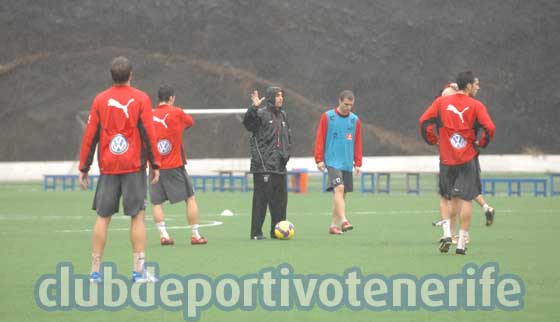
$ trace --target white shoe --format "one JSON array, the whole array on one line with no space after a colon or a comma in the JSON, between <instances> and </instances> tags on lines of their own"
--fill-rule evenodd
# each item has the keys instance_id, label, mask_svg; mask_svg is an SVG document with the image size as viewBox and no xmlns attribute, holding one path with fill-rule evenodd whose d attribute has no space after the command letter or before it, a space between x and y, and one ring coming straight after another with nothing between
<instances>
[{"instance_id":1,"label":"white shoe","mask_svg":"<svg viewBox=\"0 0 560 322\"><path fill-rule=\"evenodd\" d=\"M134 271L132 275L132 282L137 283L154 283L159 281L160 280L156 277L152 275L146 270L144 270L142 275L139 273Z\"/></svg>"}]
</instances>

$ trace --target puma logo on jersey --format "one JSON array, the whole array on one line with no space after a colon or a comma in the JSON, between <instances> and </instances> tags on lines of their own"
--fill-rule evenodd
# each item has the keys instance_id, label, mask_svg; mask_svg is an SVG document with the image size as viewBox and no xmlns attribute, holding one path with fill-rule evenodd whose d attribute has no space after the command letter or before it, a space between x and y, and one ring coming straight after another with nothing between
<instances>
[{"instance_id":1,"label":"puma logo on jersey","mask_svg":"<svg viewBox=\"0 0 560 322\"><path fill-rule=\"evenodd\" d=\"M457 108L454 105L450 104L449 104L446 110L449 111L450 111L458 115L459 115L460 118L462 123L464 123L463 113L469 109L469 107L465 107L462 112L459 112Z\"/></svg>"},{"instance_id":2,"label":"puma logo on jersey","mask_svg":"<svg viewBox=\"0 0 560 322\"><path fill-rule=\"evenodd\" d=\"M162 118L164 119L161 119L158 117L154 115L153 117L153 121L159 123L160 123L167 129L168 127L165 121L166 121L167 116L168 118L168 113L166 113L164 117Z\"/></svg>"},{"instance_id":3,"label":"puma logo on jersey","mask_svg":"<svg viewBox=\"0 0 560 322\"><path fill-rule=\"evenodd\" d=\"M111 107L114 107L123 110L123 111L128 119L129 117L128 111L128 107L134 100L134 98L131 98L126 105L123 105L121 104L116 100L112 98L111 97L108 101L107 105Z\"/></svg>"}]
</instances>

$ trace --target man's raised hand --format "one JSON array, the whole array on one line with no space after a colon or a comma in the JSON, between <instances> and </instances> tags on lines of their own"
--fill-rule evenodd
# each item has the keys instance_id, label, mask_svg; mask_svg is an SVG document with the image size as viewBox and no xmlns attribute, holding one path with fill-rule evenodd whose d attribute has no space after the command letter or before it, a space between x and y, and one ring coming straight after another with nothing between
<instances>
[{"instance_id":1,"label":"man's raised hand","mask_svg":"<svg viewBox=\"0 0 560 322\"><path fill-rule=\"evenodd\" d=\"M264 97L260 98L257 90L254 90L251 94L252 105L258 108L262 102L265 98Z\"/></svg>"}]
</instances>

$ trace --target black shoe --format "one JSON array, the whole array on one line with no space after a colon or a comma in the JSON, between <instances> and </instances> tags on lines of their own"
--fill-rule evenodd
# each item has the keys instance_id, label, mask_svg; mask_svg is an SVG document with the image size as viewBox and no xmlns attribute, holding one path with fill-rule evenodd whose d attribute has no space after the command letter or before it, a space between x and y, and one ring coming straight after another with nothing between
<instances>
[{"instance_id":1,"label":"black shoe","mask_svg":"<svg viewBox=\"0 0 560 322\"><path fill-rule=\"evenodd\" d=\"M255 240L262 240L266 239L266 237L262 235L256 235L258 236L254 236L250 239Z\"/></svg>"},{"instance_id":2,"label":"black shoe","mask_svg":"<svg viewBox=\"0 0 560 322\"><path fill-rule=\"evenodd\" d=\"M441 253L446 253L448 252L450 247L452 244L452 238L450 237L446 237L448 238L441 238L440 241L439 249Z\"/></svg>"},{"instance_id":3,"label":"black shoe","mask_svg":"<svg viewBox=\"0 0 560 322\"><path fill-rule=\"evenodd\" d=\"M466 250L468 249L464 248L466 249L461 249L457 248L455 252L457 254L462 255L466 255Z\"/></svg>"},{"instance_id":4,"label":"black shoe","mask_svg":"<svg viewBox=\"0 0 560 322\"><path fill-rule=\"evenodd\" d=\"M270 238L273 239L278 239L275 234L271 234Z\"/></svg>"},{"instance_id":5,"label":"black shoe","mask_svg":"<svg viewBox=\"0 0 560 322\"><path fill-rule=\"evenodd\" d=\"M490 208L486 211L485 212L486 222L486 226L488 226L492 225L494 220L495 212L494 208Z\"/></svg>"}]
</instances>

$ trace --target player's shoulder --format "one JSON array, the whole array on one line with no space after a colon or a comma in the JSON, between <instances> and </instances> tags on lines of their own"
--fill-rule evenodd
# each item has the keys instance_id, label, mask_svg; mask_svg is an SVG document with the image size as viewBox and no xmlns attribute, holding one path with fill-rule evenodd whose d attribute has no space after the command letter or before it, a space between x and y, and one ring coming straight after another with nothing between
<instances>
[{"instance_id":1,"label":"player's shoulder","mask_svg":"<svg viewBox=\"0 0 560 322\"><path fill-rule=\"evenodd\" d=\"M139 89L132 86L130 86L129 89L134 96L139 98L140 99L148 99L149 101L149 95L145 92Z\"/></svg>"},{"instance_id":2,"label":"player's shoulder","mask_svg":"<svg viewBox=\"0 0 560 322\"><path fill-rule=\"evenodd\" d=\"M468 96L466 96L465 101L465 105L471 106L474 108L485 108L485 105L480 101L475 98Z\"/></svg>"},{"instance_id":3,"label":"player's shoulder","mask_svg":"<svg viewBox=\"0 0 560 322\"><path fill-rule=\"evenodd\" d=\"M336 108L329 108L322 114L327 117L328 117L332 115L336 115L337 114L336 112Z\"/></svg>"},{"instance_id":4,"label":"player's shoulder","mask_svg":"<svg viewBox=\"0 0 560 322\"><path fill-rule=\"evenodd\" d=\"M177 106L169 106L169 111L174 114L178 115L182 115L185 114L185 110L181 107ZM188 115L188 112L187 113Z\"/></svg>"},{"instance_id":5,"label":"player's shoulder","mask_svg":"<svg viewBox=\"0 0 560 322\"><path fill-rule=\"evenodd\" d=\"M94 97L94 101L102 100L111 95L111 91L112 87L110 87L100 92Z\"/></svg>"}]
</instances>

